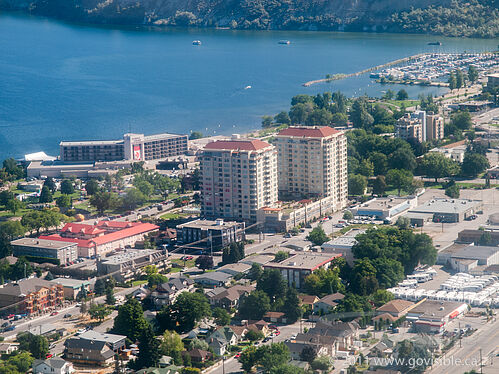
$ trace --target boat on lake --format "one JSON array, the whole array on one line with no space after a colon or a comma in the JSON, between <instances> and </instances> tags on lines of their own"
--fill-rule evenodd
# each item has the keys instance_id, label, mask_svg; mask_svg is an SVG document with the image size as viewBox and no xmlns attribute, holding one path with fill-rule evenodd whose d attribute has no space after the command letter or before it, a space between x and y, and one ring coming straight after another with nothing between
<instances>
[{"instance_id":1,"label":"boat on lake","mask_svg":"<svg viewBox=\"0 0 499 374\"><path fill-rule=\"evenodd\" d=\"M195 40L191 43L194 45L200 45L203 43L199 40Z\"/></svg>"},{"instance_id":2,"label":"boat on lake","mask_svg":"<svg viewBox=\"0 0 499 374\"><path fill-rule=\"evenodd\" d=\"M288 40L281 40L277 43L280 44L288 45L292 43Z\"/></svg>"},{"instance_id":3,"label":"boat on lake","mask_svg":"<svg viewBox=\"0 0 499 374\"><path fill-rule=\"evenodd\" d=\"M438 41L434 42L428 42L428 45L439 46L443 45L442 44L442 42Z\"/></svg>"}]
</instances>

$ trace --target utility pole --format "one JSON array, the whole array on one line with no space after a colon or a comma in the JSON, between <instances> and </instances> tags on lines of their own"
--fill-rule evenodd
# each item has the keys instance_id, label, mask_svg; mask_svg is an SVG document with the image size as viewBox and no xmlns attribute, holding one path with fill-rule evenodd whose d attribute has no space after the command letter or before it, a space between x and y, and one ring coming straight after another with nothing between
<instances>
[{"instance_id":1,"label":"utility pole","mask_svg":"<svg viewBox=\"0 0 499 374\"><path fill-rule=\"evenodd\" d=\"M223 368L223 374L225 374L225 352L222 356L223 360L223 366L222 364Z\"/></svg>"},{"instance_id":2,"label":"utility pole","mask_svg":"<svg viewBox=\"0 0 499 374\"><path fill-rule=\"evenodd\" d=\"M483 370L482 357L482 351L481 347L479 351L480 353L480 374L483 374Z\"/></svg>"}]
</instances>

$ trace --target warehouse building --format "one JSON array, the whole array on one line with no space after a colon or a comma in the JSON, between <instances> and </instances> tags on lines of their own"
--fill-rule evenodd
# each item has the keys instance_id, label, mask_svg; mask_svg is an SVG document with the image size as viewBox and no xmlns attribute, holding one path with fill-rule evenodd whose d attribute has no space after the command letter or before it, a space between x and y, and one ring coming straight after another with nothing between
<instances>
[{"instance_id":1,"label":"warehouse building","mask_svg":"<svg viewBox=\"0 0 499 374\"><path fill-rule=\"evenodd\" d=\"M408 212L412 214L427 215L431 214L433 222L446 223L453 223L460 222L472 215L483 211L483 202L480 200L458 199L442 198L434 198L421 205L411 209Z\"/></svg>"},{"instance_id":2,"label":"warehouse building","mask_svg":"<svg viewBox=\"0 0 499 374\"><path fill-rule=\"evenodd\" d=\"M481 246L472 244L467 246L457 245L453 245L439 252L437 258L437 263L446 265L459 272L463 272L468 273L476 269L480 266L483 267L499 264L499 247L489 246Z\"/></svg>"},{"instance_id":3,"label":"warehouse building","mask_svg":"<svg viewBox=\"0 0 499 374\"><path fill-rule=\"evenodd\" d=\"M356 206L349 208L352 214L360 216L373 216L379 219L389 219L416 206L417 204L417 197L413 196L404 197L392 196L387 197L378 197Z\"/></svg>"},{"instance_id":4,"label":"warehouse building","mask_svg":"<svg viewBox=\"0 0 499 374\"><path fill-rule=\"evenodd\" d=\"M424 301L415 306L407 312L406 317L407 321L413 321L415 327L418 332L425 333L439 333L443 332L447 323L453 319L467 312L468 308L467 304L462 302L452 302L433 300L424 300Z\"/></svg>"}]
</instances>

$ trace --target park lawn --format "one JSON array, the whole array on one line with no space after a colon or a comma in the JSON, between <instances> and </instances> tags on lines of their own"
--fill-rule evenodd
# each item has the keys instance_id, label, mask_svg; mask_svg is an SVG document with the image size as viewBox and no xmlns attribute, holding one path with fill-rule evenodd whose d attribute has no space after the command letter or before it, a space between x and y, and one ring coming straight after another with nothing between
<instances>
[{"instance_id":1,"label":"park lawn","mask_svg":"<svg viewBox=\"0 0 499 374\"><path fill-rule=\"evenodd\" d=\"M0 217L5 218L21 217L28 212L32 210L29 209L24 209L26 208L21 209L14 215L11 211L5 210L5 208L2 210L0 210Z\"/></svg>"},{"instance_id":2,"label":"park lawn","mask_svg":"<svg viewBox=\"0 0 499 374\"><path fill-rule=\"evenodd\" d=\"M166 220L175 220L180 218L182 216L178 213L167 213L165 214L160 216L161 219Z\"/></svg>"},{"instance_id":3,"label":"park lawn","mask_svg":"<svg viewBox=\"0 0 499 374\"><path fill-rule=\"evenodd\" d=\"M400 108L403 106L406 108L408 107L415 106L420 104L420 100L388 100L385 102L396 106Z\"/></svg>"},{"instance_id":4,"label":"park lawn","mask_svg":"<svg viewBox=\"0 0 499 374\"><path fill-rule=\"evenodd\" d=\"M461 182L457 182L456 185L457 185L462 189L480 189L486 186L484 185L486 184L478 183L473 183Z\"/></svg>"},{"instance_id":5,"label":"park lawn","mask_svg":"<svg viewBox=\"0 0 499 374\"><path fill-rule=\"evenodd\" d=\"M138 286L148 283L148 281L146 280L134 280L136 281L132 281L132 286Z\"/></svg>"}]
</instances>

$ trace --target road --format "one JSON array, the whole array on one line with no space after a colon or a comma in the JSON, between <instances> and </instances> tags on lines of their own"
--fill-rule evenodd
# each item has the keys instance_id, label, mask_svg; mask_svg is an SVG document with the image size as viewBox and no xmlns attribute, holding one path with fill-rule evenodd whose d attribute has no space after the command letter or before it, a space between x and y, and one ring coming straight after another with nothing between
<instances>
[{"instance_id":1,"label":"road","mask_svg":"<svg viewBox=\"0 0 499 374\"><path fill-rule=\"evenodd\" d=\"M430 372L433 374L445 374L451 372L454 374L461 374L474 369L480 373L480 350L482 355L483 373L499 373L499 358L494 358L498 352L499 338L499 321L489 322L489 323L469 337L463 338L462 343L462 347L457 346L450 350L444 357L447 358L447 361L438 362Z\"/></svg>"}]
</instances>

